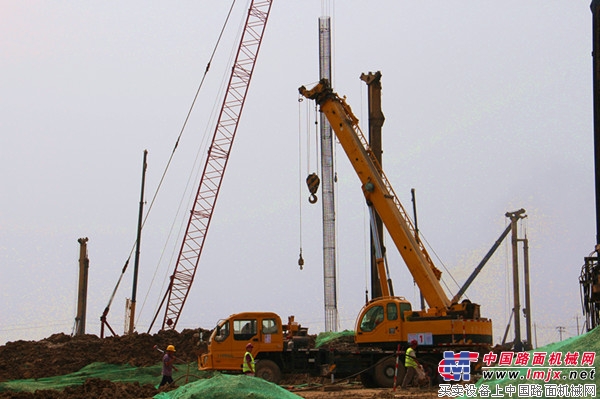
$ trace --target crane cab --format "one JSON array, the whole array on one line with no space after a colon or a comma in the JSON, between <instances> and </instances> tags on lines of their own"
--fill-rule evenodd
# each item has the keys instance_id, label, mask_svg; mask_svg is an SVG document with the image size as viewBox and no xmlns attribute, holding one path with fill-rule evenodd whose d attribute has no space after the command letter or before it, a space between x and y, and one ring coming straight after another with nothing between
<instances>
[{"instance_id":1,"label":"crane cab","mask_svg":"<svg viewBox=\"0 0 600 399\"><path fill-rule=\"evenodd\" d=\"M451 311L444 315L436 314L434 308L427 311L413 311L410 302L402 297L390 297L373 299L363 307L358 315L355 327L355 343L360 346L371 346L384 349L395 350L398 346L407 347L410 341L415 340L423 347L435 347L439 345L492 345L492 320L478 317L478 312L471 312L471 318L466 312ZM473 317L473 313L477 313L477 317Z\"/></svg>"},{"instance_id":2,"label":"crane cab","mask_svg":"<svg viewBox=\"0 0 600 399\"><path fill-rule=\"evenodd\" d=\"M406 342L406 334L404 331L405 319L406 315L412 313L412 305L403 297L395 297L388 297L378 298L370 301L362 308L356 321L355 330L355 343L359 345L370 345L377 344L380 348L382 344L389 343L391 348L395 349L395 346L400 342Z\"/></svg>"}]
</instances>

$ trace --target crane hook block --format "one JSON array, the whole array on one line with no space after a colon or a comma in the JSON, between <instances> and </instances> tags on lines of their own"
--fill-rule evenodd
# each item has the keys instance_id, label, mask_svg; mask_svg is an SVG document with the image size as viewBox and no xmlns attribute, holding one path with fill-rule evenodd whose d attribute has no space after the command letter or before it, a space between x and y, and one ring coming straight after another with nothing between
<instances>
[{"instance_id":1,"label":"crane hook block","mask_svg":"<svg viewBox=\"0 0 600 399\"><path fill-rule=\"evenodd\" d=\"M302 254L300 251L299 260L298 258L298 263L300 270L303 270L304 262L304 260L302 256Z\"/></svg>"},{"instance_id":2,"label":"crane hook block","mask_svg":"<svg viewBox=\"0 0 600 399\"><path fill-rule=\"evenodd\" d=\"M320 180L317 174L316 173L312 173L307 177L306 182L309 190L311 194L309 198L309 203L313 204L317 202L317 198L316 193L318 190L320 184Z\"/></svg>"}]
</instances>

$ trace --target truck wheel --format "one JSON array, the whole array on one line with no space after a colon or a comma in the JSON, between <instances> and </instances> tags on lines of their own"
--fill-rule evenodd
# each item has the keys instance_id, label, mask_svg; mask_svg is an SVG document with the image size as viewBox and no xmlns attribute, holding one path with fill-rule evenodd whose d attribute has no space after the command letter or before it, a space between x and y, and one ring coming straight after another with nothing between
<instances>
[{"instance_id":1,"label":"truck wheel","mask_svg":"<svg viewBox=\"0 0 600 399\"><path fill-rule=\"evenodd\" d=\"M396 367L396 360L395 356L390 356L385 358L378 362L374 369L374 379L376 383L379 387L388 388L393 387L395 373ZM404 366L400 363L398 367L397 386L401 385L405 372Z\"/></svg>"},{"instance_id":2,"label":"truck wheel","mask_svg":"<svg viewBox=\"0 0 600 399\"><path fill-rule=\"evenodd\" d=\"M281 377L281 371L278 365L274 362L270 360L264 359L260 359L256 365L256 369L255 376L276 384L280 383Z\"/></svg>"},{"instance_id":3,"label":"truck wheel","mask_svg":"<svg viewBox=\"0 0 600 399\"><path fill-rule=\"evenodd\" d=\"M362 384L365 388L376 388L377 386L373 378L373 375L371 374L367 371L366 371L360 374L360 380Z\"/></svg>"}]
</instances>

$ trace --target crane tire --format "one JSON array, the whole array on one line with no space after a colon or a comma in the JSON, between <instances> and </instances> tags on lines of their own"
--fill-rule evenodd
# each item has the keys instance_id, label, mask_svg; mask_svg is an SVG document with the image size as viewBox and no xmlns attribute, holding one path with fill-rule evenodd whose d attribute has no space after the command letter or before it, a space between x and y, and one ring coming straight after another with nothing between
<instances>
[{"instance_id":1,"label":"crane tire","mask_svg":"<svg viewBox=\"0 0 600 399\"><path fill-rule=\"evenodd\" d=\"M280 383L281 377L281 371L278 365L274 362L270 360L266 359L260 359L256 365L256 369L255 376L276 384Z\"/></svg>"},{"instance_id":2,"label":"crane tire","mask_svg":"<svg viewBox=\"0 0 600 399\"><path fill-rule=\"evenodd\" d=\"M438 371L438 366L441 360L432 356L424 356L420 361L424 368L425 373L429 378L429 383L428 381L429 386L435 385L439 385L439 384L444 382Z\"/></svg>"},{"instance_id":3,"label":"crane tire","mask_svg":"<svg viewBox=\"0 0 600 399\"><path fill-rule=\"evenodd\" d=\"M385 358L378 362L374 369L374 380L377 386L384 388L389 388L393 387L394 382L394 378L396 370L396 356L390 356ZM397 385L401 385L405 373L405 369L403 364L399 364L398 366Z\"/></svg>"}]
</instances>

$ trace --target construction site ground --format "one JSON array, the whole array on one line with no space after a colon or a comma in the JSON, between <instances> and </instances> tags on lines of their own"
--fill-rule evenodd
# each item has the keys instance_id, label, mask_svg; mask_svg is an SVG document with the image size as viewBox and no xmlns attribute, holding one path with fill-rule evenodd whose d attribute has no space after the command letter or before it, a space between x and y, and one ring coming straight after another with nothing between
<instances>
[{"instance_id":1,"label":"construction site ground","mask_svg":"<svg viewBox=\"0 0 600 399\"><path fill-rule=\"evenodd\" d=\"M199 348L199 330L185 330L180 333L173 331L162 331L156 334L135 334L101 339L94 335L87 335L74 337L64 334L55 334L40 341L14 341L0 347L0 399L9 398L40 398L44 399L57 398L151 398L174 387L159 390L155 388L160 381L160 365L162 354L155 348L164 348L171 344L176 346L180 370L188 368L190 374L197 372L196 359ZM401 390L383 389L366 389L357 381L342 381L332 386L330 380L304 375L287 376L280 386L286 390L304 398L312 399L331 398L410 398L437 397L437 390L433 388ZM32 385L38 381L55 380L49 377L70 375L99 362L111 365L127 365L137 368L155 366L151 380L156 379L151 383L141 383L136 381L118 382L96 377L84 378L81 383L70 386L56 386L60 389L39 389L34 392L14 391L7 387L9 383L22 381L23 386ZM64 381L59 378L55 381Z\"/></svg>"}]
</instances>

